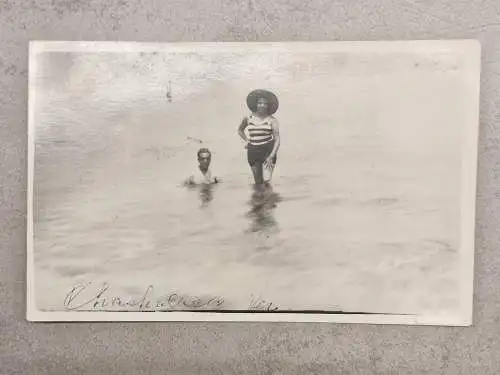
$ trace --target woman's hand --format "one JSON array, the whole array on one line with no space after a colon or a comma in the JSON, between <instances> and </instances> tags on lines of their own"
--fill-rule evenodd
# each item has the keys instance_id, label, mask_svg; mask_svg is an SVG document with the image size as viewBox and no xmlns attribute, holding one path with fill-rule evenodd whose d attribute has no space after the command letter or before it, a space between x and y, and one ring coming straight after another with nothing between
<instances>
[{"instance_id":1,"label":"woman's hand","mask_svg":"<svg viewBox=\"0 0 500 375\"><path fill-rule=\"evenodd\" d=\"M273 161L274 155L272 154L270 154L265 160L263 164L264 167L267 168L271 168L273 164L272 159Z\"/></svg>"}]
</instances>

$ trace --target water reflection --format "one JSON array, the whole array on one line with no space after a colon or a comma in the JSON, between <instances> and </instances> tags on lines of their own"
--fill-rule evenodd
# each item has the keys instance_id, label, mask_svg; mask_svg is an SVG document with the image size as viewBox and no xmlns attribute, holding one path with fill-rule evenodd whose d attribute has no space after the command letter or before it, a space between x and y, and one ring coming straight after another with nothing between
<instances>
[{"instance_id":1,"label":"water reflection","mask_svg":"<svg viewBox=\"0 0 500 375\"><path fill-rule=\"evenodd\" d=\"M202 184L202 185L198 187L198 192L201 206L204 207L208 205L213 199L213 196L214 188L212 184Z\"/></svg>"},{"instance_id":2,"label":"water reflection","mask_svg":"<svg viewBox=\"0 0 500 375\"><path fill-rule=\"evenodd\" d=\"M207 207L213 199L214 197L214 185L212 184L198 184L200 185L195 185L187 186L189 190L195 190L197 191L200 204L201 207Z\"/></svg>"},{"instance_id":3,"label":"water reflection","mask_svg":"<svg viewBox=\"0 0 500 375\"><path fill-rule=\"evenodd\" d=\"M246 216L250 219L250 226L248 230L250 232L261 232L271 230L276 228L278 224L274 216L274 212L281 200L281 198L279 194L273 191L271 187L267 187L264 191L260 192L254 191L249 202L250 207L251 207Z\"/></svg>"}]
</instances>

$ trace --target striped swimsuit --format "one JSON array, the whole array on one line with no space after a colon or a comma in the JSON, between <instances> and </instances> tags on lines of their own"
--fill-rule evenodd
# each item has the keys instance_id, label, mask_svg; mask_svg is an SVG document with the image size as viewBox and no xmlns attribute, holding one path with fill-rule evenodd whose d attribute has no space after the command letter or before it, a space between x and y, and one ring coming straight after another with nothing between
<instances>
[{"instance_id":1,"label":"striped swimsuit","mask_svg":"<svg viewBox=\"0 0 500 375\"><path fill-rule=\"evenodd\" d=\"M263 119L260 119L252 114L248 119L248 125L247 127L249 135L249 140L250 144L256 146L260 146L268 143L274 140L271 120L270 116Z\"/></svg>"},{"instance_id":2,"label":"striped swimsuit","mask_svg":"<svg viewBox=\"0 0 500 375\"><path fill-rule=\"evenodd\" d=\"M272 124L272 118L268 117L260 119L252 114L248 118L248 123L247 127L249 142L247 150L248 161L250 165L254 165L256 163L263 163L272 151L274 146L274 138ZM276 163L276 155L273 159L273 164Z\"/></svg>"}]
</instances>

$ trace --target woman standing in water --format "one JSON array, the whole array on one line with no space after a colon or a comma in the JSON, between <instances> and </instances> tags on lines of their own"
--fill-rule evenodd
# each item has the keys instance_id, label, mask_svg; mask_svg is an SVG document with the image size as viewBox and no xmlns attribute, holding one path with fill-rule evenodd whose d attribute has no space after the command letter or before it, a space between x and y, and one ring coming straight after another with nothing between
<instances>
[{"instance_id":1,"label":"woman standing in water","mask_svg":"<svg viewBox=\"0 0 500 375\"><path fill-rule=\"evenodd\" d=\"M259 89L250 92L247 98L247 105L251 112L249 116L244 117L238 129L238 133L245 142L245 146L247 150L247 159L253 173L256 189L261 190L264 184L268 184L271 180L277 159L277 155L280 145L279 125L277 120L273 115L277 111L279 104L278 100L275 94L266 90ZM264 168L267 172L268 178L264 179ZM244 130L248 130L248 137L247 137Z\"/></svg>"}]
</instances>

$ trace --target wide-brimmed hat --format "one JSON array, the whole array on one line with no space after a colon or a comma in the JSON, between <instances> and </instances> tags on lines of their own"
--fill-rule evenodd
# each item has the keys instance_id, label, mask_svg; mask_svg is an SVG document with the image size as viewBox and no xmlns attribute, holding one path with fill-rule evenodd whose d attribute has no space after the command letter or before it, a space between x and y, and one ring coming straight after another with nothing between
<instances>
[{"instance_id":1,"label":"wide-brimmed hat","mask_svg":"<svg viewBox=\"0 0 500 375\"><path fill-rule=\"evenodd\" d=\"M278 98L275 94L270 91L263 89L257 89L250 92L247 97L247 105L249 109L253 112L257 112L257 105L258 99L263 98L267 99L268 105L268 115L273 115L278 110L279 104Z\"/></svg>"}]
</instances>

